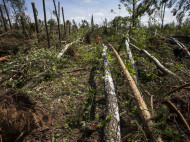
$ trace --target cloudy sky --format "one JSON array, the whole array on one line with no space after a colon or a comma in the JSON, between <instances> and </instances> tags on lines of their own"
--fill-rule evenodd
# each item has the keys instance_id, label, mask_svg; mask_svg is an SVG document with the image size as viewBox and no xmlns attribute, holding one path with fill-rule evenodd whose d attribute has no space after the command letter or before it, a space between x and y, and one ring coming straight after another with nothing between
<instances>
[{"instance_id":1,"label":"cloudy sky","mask_svg":"<svg viewBox=\"0 0 190 142\"><path fill-rule=\"evenodd\" d=\"M114 17L118 15L123 16L127 16L128 14L123 5L121 10L118 9L118 5L120 0L59 0L61 5L61 7L63 6L64 8L65 18L70 20L75 19L75 20L77 23L84 19L85 19L89 22L92 14L94 15L94 22L100 24L101 24L104 19L106 18L109 20L113 19ZM26 5L27 9L26 13L32 18L33 21L33 16L31 2L35 2L36 6L36 7L38 10L38 18L42 19L43 20L44 18L43 13L43 9L42 0L26 0ZM45 0L46 4L46 8L47 16L48 19L52 18L56 18L55 17L52 13L53 9L54 11L53 0ZM175 20L175 19L176 18L171 15L169 10L166 10L165 24L166 23L171 22ZM142 21L146 24L148 20L147 16L142 17ZM111 13L111 9L115 9L113 10L118 14ZM57 4L58 0L56 0L56 2ZM61 17L61 21L62 23L62 19Z\"/></svg>"}]
</instances>

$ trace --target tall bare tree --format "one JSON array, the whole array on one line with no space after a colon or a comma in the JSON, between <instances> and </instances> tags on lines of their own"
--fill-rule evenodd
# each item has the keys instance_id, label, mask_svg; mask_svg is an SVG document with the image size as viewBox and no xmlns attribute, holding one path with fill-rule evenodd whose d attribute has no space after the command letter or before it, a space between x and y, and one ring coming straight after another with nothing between
<instances>
[{"instance_id":1,"label":"tall bare tree","mask_svg":"<svg viewBox=\"0 0 190 142\"><path fill-rule=\"evenodd\" d=\"M66 37L66 24L64 14L64 10L62 6L62 13L64 26L64 34Z\"/></svg>"},{"instance_id":2,"label":"tall bare tree","mask_svg":"<svg viewBox=\"0 0 190 142\"><path fill-rule=\"evenodd\" d=\"M43 5L44 15L44 19L46 30L47 38L48 42L48 46L50 49L50 41L48 32L48 28L47 24L46 15L45 2L45 0L41 0L43 1Z\"/></svg>"},{"instance_id":3,"label":"tall bare tree","mask_svg":"<svg viewBox=\"0 0 190 142\"><path fill-rule=\"evenodd\" d=\"M35 25L38 38L39 40L39 33L38 24L37 15L37 11L35 7L35 3L34 2L30 3L32 4L33 12L34 13Z\"/></svg>"},{"instance_id":4,"label":"tall bare tree","mask_svg":"<svg viewBox=\"0 0 190 142\"><path fill-rule=\"evenodd\" d=\"M55 0L53 0L55 11L56 16L58 24L58 28L59 36L59 43L61 47L61 37L60 24L59 20L60 21L58 14L56 5Z\"/></svg>"},{"instance_id":5,"label":"tall bare tree","mask_svg":"<svg viewBox=\"0 0 190 142\"><path fill-rule=\"evenodd\" d=\"M0 10L3 21L4 26L5 30L6 31L7 31L7 27L5 19L3 13L1 6L0 4Z\"/></svg>"},{"instance_id":6,"label":"tall bare tree","mask_svg":"<svg viewBox=\"0 0 190 142\"><path fill-rule=\"evenodd\" d=\"M5 0L3 0L4 5L7 15L10 27L12 30L12 26L11 21L10 19L8 10L6 5Z\"/></svg>"}]
</instances>

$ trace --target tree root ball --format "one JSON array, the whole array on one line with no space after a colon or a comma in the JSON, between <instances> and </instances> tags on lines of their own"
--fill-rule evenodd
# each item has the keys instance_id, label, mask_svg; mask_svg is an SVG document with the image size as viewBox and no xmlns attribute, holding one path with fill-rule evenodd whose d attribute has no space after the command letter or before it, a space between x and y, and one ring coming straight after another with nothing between
<instances>
[{"instance_id":1,"label":"tree root ball","mask_svg":"<svg viewBox=\"0 0 190 142\"><path fill-rule=\"evenodd\" d=\"M47 126L50 120L49 119L48 115L45 114L43 109L39 107L37 107L35 102L32 101L26 93L16 91L12 89L7 92L0 94L0 136L2 137L2 141L4 142L25 141L32 141L36 139L40 139L40 137L43 137L43 142L44 140L48 141L50 135L49 133L47 138L46 134L49 129ZM40 133L37 137L39 138L34 137L30 137L30 134L34 132L32 131L36 131L41 132L41 136ZM42 130L46 130L47 131L42 131Z\"/></svg>"}]
</instances>

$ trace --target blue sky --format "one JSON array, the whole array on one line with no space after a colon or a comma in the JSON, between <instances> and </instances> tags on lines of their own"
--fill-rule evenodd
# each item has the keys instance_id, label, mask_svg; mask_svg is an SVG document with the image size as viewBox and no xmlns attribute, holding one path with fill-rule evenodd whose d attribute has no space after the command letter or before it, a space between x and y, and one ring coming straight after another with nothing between
<instances>
[{"instance_id":1,"label":"blue sky","mask_svg":"<svg viewBox=\"0 0 190 142\"><path fill-rule=\"evenodd\" d=\"M93 14L95 23L102 24L102 21L106 18L109 20L113 19L116 15L116 14L111 13L111 9L114 9L120 16L124 16L129 15L123 6L121 10L118 10L118 5L120 0L59 0L61 5L61 7L63 6L64 8L65 18L70 20L75 19L75 20L77 23L81 21L83 19L85 19L90 22L91 15ZM44 18L43 13L43 9L42 0L26 0L26 4L27 10L26 12L32 19L33 22L33 16L31 2L35 2L36 6L36 7L38 10L38 18L43 20ZM52 12L54 9L53 0L45 0L46 4L46 8L47 16L48 19L52 18L56 18L55 17L52 13ZM175 20L175 17L172 16L169 9L166 9L165 23L167 23L171 22ZM147 23L148 19L147 15L142 18L142 22ZM62 13L61 15L61 23L62 21ZM58 1L58 0L56 0L56 4Z\"/></svg>"},{"instance_id":2,"label":"blue sky","mask_svg":"<svg viewBox=\"0 0 190 142\"><path fill-rule=\"evenodd\" d=\"M109 20L114 18L115 16L115 14L111 13L111 9L118 11L118 8L119 0L60 0L61 7L63 6L64 8L65 18L70 20L75 19L76 22L78 22L82 20L83 19L87 19L85 20L90 21L91 16L93 13L95 23L101 23L105 18L109 19ZM36 7L38 10L38 18L42 19L44 18L43 13L43 9L42 0L26 0L26 5L27 9L26 13L32 18L33 21L33 15L32 11L31 2L35 2ZM56 17L52 14L51 13L53 9L54 11L53 0L46 0L46 6L47 18L50 19L51 17L54 18ZM122 15L126 15L127 14L124 10ZM62 21L62 13L61 15L61 23ZM56 4L58 1L59 0L56 0Z\"/></svg>"}]
</instances>

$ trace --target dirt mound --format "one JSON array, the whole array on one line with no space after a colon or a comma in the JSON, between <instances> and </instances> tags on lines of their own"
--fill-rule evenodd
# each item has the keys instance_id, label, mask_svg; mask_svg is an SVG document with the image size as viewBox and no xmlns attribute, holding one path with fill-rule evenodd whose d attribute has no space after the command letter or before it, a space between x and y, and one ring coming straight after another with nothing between
<instances>
[{"instance_id":1,"label":"dirt mound","mask_svg":"<svg viewBox=\"0 0 190 142\"><path fill-rule=\"evenodd\" d=\"M12 89L7 92L3 93L1 91L0 98L0 134L3 140L3 142L26 141L38 141L36 140L42 141L42 138L46 141L50 140L51 133L49 128L48 126L51 122L48 116L42 108L36 106L36 103L32 101L26 93L16 91ZM39 134L38 135L34 135L34 133L34 132ZM35 136L31 136L33 137L30 136L33 135Z\"/></svg>"}]
</instances>

